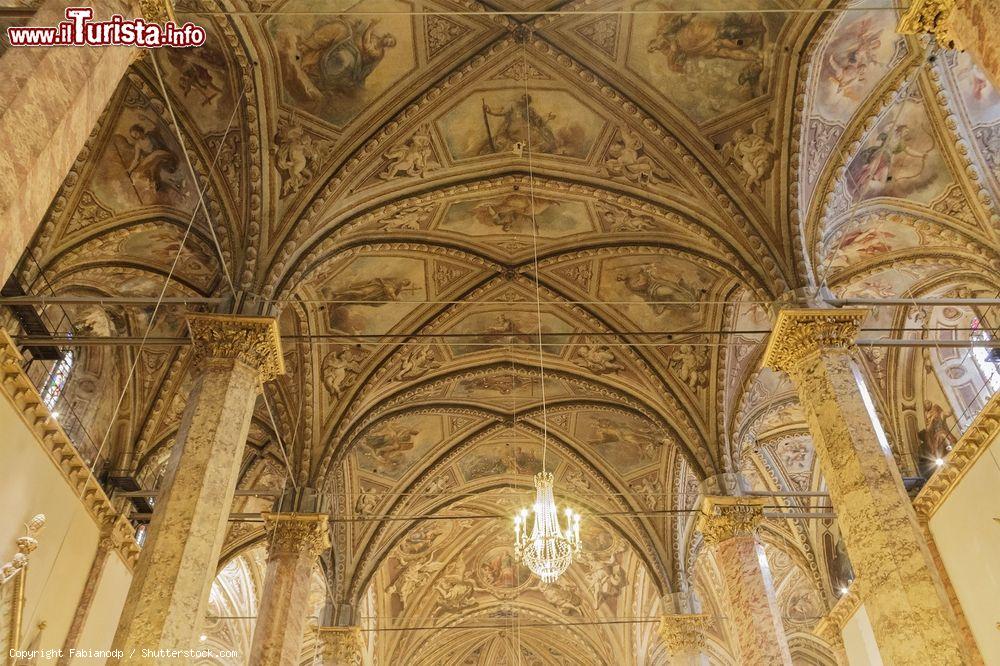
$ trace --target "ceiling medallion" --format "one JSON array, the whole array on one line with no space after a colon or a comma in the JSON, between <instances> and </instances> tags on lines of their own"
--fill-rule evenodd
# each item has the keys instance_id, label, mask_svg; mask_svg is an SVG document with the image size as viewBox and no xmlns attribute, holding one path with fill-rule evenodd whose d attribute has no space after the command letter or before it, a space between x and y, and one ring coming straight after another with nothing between
<instances>
[{"instance_id":1,"label":"ceiling medallion","mask_svg":"<svg viewBox=\"0 0 1000 666\"><path fill-rule=\"evenodd\" d=\"M545 583L552 583L567 569L581 549L580 532L580 515L566 507L565 511L566 523L564 528L560 528L557 509L553 495L553 474L543 471L535 475L536 500L533 508L534 519L530 537L527 530L528 510L524 508L514 519L515 543L515 556Z\"/></svg>"}]
</instances>

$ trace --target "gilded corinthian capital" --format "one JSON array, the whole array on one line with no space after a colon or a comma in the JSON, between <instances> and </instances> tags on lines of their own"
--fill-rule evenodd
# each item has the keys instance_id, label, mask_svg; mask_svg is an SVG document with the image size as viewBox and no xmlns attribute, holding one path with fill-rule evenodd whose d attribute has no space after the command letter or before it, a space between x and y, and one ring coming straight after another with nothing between
<instances>
[{"instance_id":1,"label":"gilded corinthian capital","mask_svg":"<svg viewBox=\"0 0 1000 666\"><path fill-rule=\"evenodd\" d=\"M328 516L324 514L300 513L275 513L267 512L262 514L266 532L270 538L269 553L278 551L295 553L308 551L312 556L317 556L330 547L328 528Z\"/></svg>"},{"instance_id":2,"label":"gilded corinthian capital","mask_svg":"<svg viewBox=\"0 0 1000 666\"><path fill-rule=\"evenodd\" d=\"M724 497L710 496L705 498L697 528L702 532L704 541L707 546L712 546L732 538L744 536L755 536L758 527L763 518L763 507L767 502L766 498L744 497Z\"/></svg>"},{"instance_id":3,"label":"gilded corinthian capital","mask_svg":"<svg viewBox=\"0 0 1000 666\"><path fill-rule=\"evenodd\" d=\"M786 309L779 313L764 355L764 362L766 366L787 372L793 371L802 360L819 351L832 348L853 349L860 328L870 311L866 308L841 308L837 309Z\"/></svg>"},{"instance_id":4,"label":"gilded corinthian capital","mask_svg":"<svg viewBox=\"0 0 1000 666\"><path fill-rule=\"evenodd\" d=\"M271 318L204 314L188 314L187 319L193 344L195 364L200 366L209 359L235 359L257 370L262 383L285 373L277 321Z\"/></svg>"},{"instance_id":5,"label":"gilded corinthian capital","mask_svg":"<svg viewBox=\"0 0 1000 666\"><path fill-rule=\"evenodd\" d=\"M706 647L705 633L713 621L711 616L706 614L667 614L660 617L659 634L671 656L675 658L696 655L703 653Z\"/></svg>"},{"instance_id":6,"label":"gilded corinthian capital","mask_svg":"<svg viewBox=\"0 0 1000 666\"><path fill-rule=\"evenodd\" d=\"M359 626L346 626L344 627L322 627L319 631L319 639L322 647L323 655L322 663L326 666L356 666L361 663L363 647L363 642Z\"/></svg>"},{"instance_id":7,"label":"gilded corinthian capital","mask_svg":"<svg viewBox=\"0 0 1000 666\"><path fill-rule=\"evenodd\" d=\"M920 34L925 33L932 34L941 47L951 49L963 49L953 31L950 20L957 5L957 0L913 0L897 25L897 31L902 34Z\"/></svg>"}]
</instances>

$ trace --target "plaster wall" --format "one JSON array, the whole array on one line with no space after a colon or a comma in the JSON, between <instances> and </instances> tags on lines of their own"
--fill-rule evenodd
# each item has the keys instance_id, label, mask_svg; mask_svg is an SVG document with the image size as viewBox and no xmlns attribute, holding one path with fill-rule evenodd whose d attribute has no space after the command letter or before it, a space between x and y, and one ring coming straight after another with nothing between
<instances>
[{"instance_id":1,"label":"plaster wall","mask_svg":"<svg viewBox=\"0 0 1000 666\"><path fill-rule=\"evenodd\" d=\"M0 489L0 562L7 562L16 552L16 539L24 534L24 524L39 512L46 516L46 525L38 535L38 548L29 556L21 630L21 648L26 647L37 639L37 649L58 649L62 647L88 576L99 538L99 528L60 471L4 393L0 393L0 457L5 471ZM107 649L132 575L116 552L108 556L109 566L99 586L79 647L89 649Z\"/></svg>"},{"instance_id":2,"label":"plaster wall","mask_svg":"<svg viewBox=\"0 0 1000 666\"><path fill-rule=\"evenodd\" d=\"M1000 664L1000 632L996 630L1000 619L1000 570L997 564L997 554L1000 550L1000 503L997 490L1000 486L1000 436L994 438L957 483L930 519L929 528L984 661L988 664Z\"/></svg>"},{"instance_id":3,"label":"plaster wall","mask_svg":"<svg viewBox=\"0 0 1000 666\"><path fill-rule=\"evenodd\" d=\"M845 624L842 631L842 636L845 649L850 666L879 666L883 664L875 639L868 615L862 603Z\"/></svg>"}]
</instances>

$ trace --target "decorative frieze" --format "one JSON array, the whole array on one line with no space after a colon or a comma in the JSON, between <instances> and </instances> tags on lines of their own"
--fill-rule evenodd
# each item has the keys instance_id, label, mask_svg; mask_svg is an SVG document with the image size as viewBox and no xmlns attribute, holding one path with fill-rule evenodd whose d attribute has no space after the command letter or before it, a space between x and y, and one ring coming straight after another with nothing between
<instances>
[{"instance_id":1,"label":"decorative frieze","mask_svg":"<svg viewBox=\"0 0 1000 666\"><path fill-rule=\"evenodd\" d=\"M193 344L195 364L200 366L210 359L232 359L237 360L257 370L261 384L285 373L284 364L277 321L273 318L202 314L188 314L187 320Z\"/></svg>"},{"instance_id":2,"label":"decorative frieze","mask_svg":"<svg viewBox=\"0 0 1000 666\"><path fill-rule=\"evenodd\" d=\"M24 360L13 341L6 332L0 331L0 392L13 406L84 506L98 527L114 535L113 546L130 569L135 565L140 549L134 538L134 531L130 523L115 510L111 502L63 429L45 405L31 380L22 369Z\"/></svg>"},{"instance_id":3,"label":"decorative frieze","mask_svg":"<svg viewBox=\"0 0 1000 666\"><path fill-rule=\"evenodd\" d=\"M800 362L809 356L822 350L834 348L852 349L860 329L869 312L868 308L810 309L788 309L780 311L764 355L765 366L791 374L795 372Z\"/></svg>"},{"instance_id":4,"label":"decorative frieze","mask_svg":"<svg viewBox=\"0 0 1000 666\"><path fill-rule=\"evenodd\" d=\"M702 532L705 545L712 546L736 537L745 536L755 537L757 529L763 518L763 507L767 500L763 498L741 497L722 497L710 496L705 498L697 529Z\"/></svg>"},{"instance_id":5,"label":"decorative frieze","mask_svg":"<svg viewBox=\"0 0 1000 666\"><path fill-rule=\"evenodd\" d=\"M914 500L914 509L921 520L929 520L993 441L1000 438L1000 393L995 393L980 412L945 458L944 463L926 483Z\"/></svg>"}]
</instances>

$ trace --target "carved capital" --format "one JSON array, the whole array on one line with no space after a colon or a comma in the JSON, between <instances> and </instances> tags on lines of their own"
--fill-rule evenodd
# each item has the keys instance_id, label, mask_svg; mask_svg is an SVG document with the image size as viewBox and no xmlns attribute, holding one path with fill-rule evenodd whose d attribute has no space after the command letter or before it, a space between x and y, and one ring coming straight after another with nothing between
<instances>
[{"instance_id":1,"label":"carved capital","mask_svg":"<svg viewBox=\"0 0 1000 666\"><path fill-rule=\"evenodd\" d=\"M706 647L705 633L713 622L712 616L705 614L668 614L661 616L659 627L659 634L671 656L675 658L698 655L704 652Z\"/></svg>"},{"instance_id":2,"label":"carved capital","mask_svg":"<svg viewBox=\"0 0 1000 666\"><path fill-rule=\"evenodd\" d=\"M697 528L702 532L705 545L712 546L732 538L744 536L755 536L758 527L763 518L763 507L767 500L763 498L739 497L722 497L710 496L705 498Z\"/></svg>"},{"instance_id":3,"label":"carved capital","mask_svg":"<svg viewBox=\"0 0 1000 666\"><path fill-rule=\"evenodd\" d=\"M937 42L941 47L951 49L963 49L952 28L951 21L952 15L958 4L957 0L913 0L906 11L900 19L897 26L897 31L902 34L930 34L934 36Z\"/></svg>"},{"instance_id":4,"label":"carved capital","mask_svg":"<svg viewBox=\"0 0 1000 666\"><path fill-rule=\"evenodd\" d=\"M172 3L168 0L137 0L138 11L145 22L161 24L171 21L175 21L172 9Z\"/></svg>"},{"instance_id":5,"label":"carved capital","mask_svg":"<svg viewBox=\"0 0 1000 666\"><path fill-rule=\"evenodd\" d=\"M787 309L779 312L764 357L765 366L790 373L795 371L803 360L826 349L852 349L861 326L870 311L866 308L843 308L839 309Z\"/></svg>"},{"instance_id":6,"label":"carved capital","mask_svg":"<svg viewBox=\"0 0 1000 666\"><path fill-rule=\"evenodd\" d=\"M322 627L319 631L319 638L322 646L323 654L322 663L327 666L356 666L361 663L363 648L363 641L361 635L360 627L352 626L348 627Z\"/></svg>"},{"instance_id":7,"label":"carved capital","mask_svg":"<svg viewBox=\"0 0 1000 666\"><path fill-rule=\"evenodd\" d=\"M257 370L262 383L285 373L277 321L271 318L197 314L188 314L187 319L193 345L196 365L201 366L210 359L235 359Z\"/></svg>"},{"instance_id":8,"label":"carved capital","mask_svg":"<svg viewBox=\"0 0 1000 666\"><path fill-rule=\"evenodd\" d=\"M269 553L282 552L300 553L307 552L314 558L330 547L328 528L328 516L324 514L286 513L272 513L268 512L263 514L266 532L269 537Z\"/></svg>"}]
</instances>

